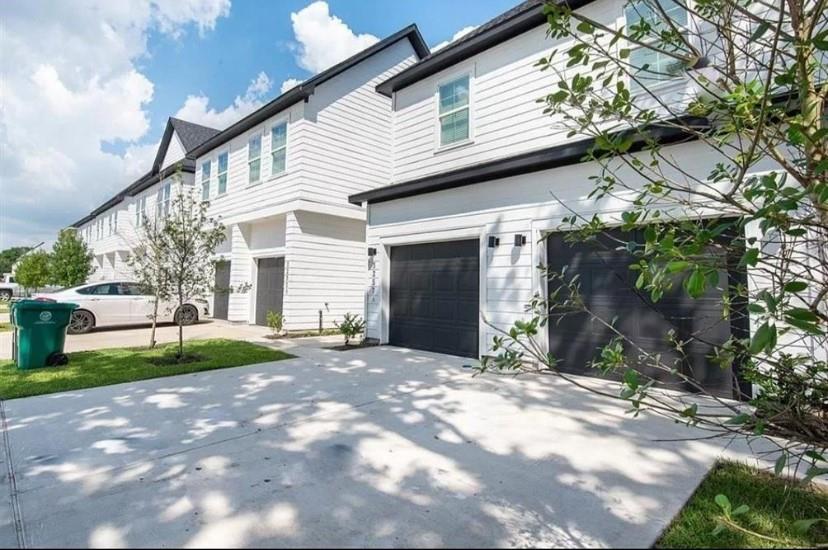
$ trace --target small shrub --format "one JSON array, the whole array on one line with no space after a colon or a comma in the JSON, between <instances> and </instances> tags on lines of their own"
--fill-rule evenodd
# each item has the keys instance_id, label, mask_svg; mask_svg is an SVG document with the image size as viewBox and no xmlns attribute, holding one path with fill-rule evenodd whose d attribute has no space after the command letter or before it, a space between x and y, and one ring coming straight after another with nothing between
<instances>
[{"instance_id":1,"label":"small shrub","mask_svg":"<svg viewBox=\"0 0 828 550\"><path fill-rule=\"evenodd\" d=\"M284 317L282 313L270 310L267 314L266 319L267 326L271 329L274 334L278 334L282 331L284 323Z\"/></svg>"},{"instance_id":2,"label":"small shrub","mask_svg":"<svg viewBox=\"0 0 828 550\"><path fill-rule=\"evenodd\" d=\"M350 340L355 337L363 333L365 328L365 322L361 316L357 314L345 313L342 323L333 322L345 339L345 346L350 345Z\"/></svg>"}]
</instances>

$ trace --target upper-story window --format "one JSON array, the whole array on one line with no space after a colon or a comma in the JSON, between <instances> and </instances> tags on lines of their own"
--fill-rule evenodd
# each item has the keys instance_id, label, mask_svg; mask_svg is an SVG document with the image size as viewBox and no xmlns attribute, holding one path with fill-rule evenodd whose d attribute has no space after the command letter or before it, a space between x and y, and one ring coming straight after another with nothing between
<instances>
[{"instance_id":1,"label":"upper-story window","mask_svg":"<svg viewBox=\"0 0 828 550\"><path fill-rule=\"evenodd\" d=\"M464 141L470 139L470 116L469 101L470 97L469 90L470 78L468 74L438 86L440 145L443 146Z\"/></svg>"},{"instance_id":2,"label":"upper-story window","mask_svg":"<svg viewBox=\"0 0 828 550\"><path fill-rule=\"evenodd\" d=\"M249 183L252 184L260 181L261 171L261 134L256 134L249 139L248 146L248 165Z\"/></svg>"},{"instance_id":3,"label":"upper-story window","mask_svg":"<svg viewBox=\"0 0 828 550\"><path fill-rule=\"evenodd\" d=\"M136 228L141 226L146 220L146 196L140 196L136 202L135 222Z\"/></svg>"},{"instance_id":4,"label":"upper-story window","mask_svg":"<svg viewBox=\"0 0 828 550\"><path fill-rule=\"evenodd\" d=\"M632 79L631 86L633 91L640 91L643 86L649 86L680 77L685 68L683 63L679 58L669 55L670 50L681 51L681 46L667 43L661 39L662 35L669 36L670 26L665 19L665 14L671 23L685 35L688 30L688 14L686 9L673 0L638 0L627 5L625 9L625 17L627 29L631 36L645 44L631 47L629 61L633 73L638 82Z\"/></svg>"},{"instance_id":5,"label":"upper-story window","mask_svg":"<svg viewBox=\"0 0 828 550\"><path fill-rule=\"evenodd\" d=\"M201 180L202 200L209 200L210 196L210 181L211 167L211 163L209 160L202 163L201 168Z\"/></svg>"},{"instance_id":6,"label":"upper-story window","mask_svg":"<svg viewBox=\"0 0 828 550\"><path fill-rule=\"evenodd\" d=\"M165 216L169 214L171 197L171 184L172 183L168 182L160 188L158 192L157 207L157 211L159 216Z\"/></svg>"},{"instance_id":7,"label":"upper-story window","mask_svg":"<svg viewBox=\"0 0 828 550\"><path fill-rule=\"evenodd\" d=\"M228 154L229 153L225 152L218 155L217 168L217 172L218 188L217 193L220 195L224 194L227 190Z\"/></svg>"},{"instance_id":8,"label":"upper-story window","mask_svg":"<svg viewBox=\"0 0 828 550\"><path fill-rule=\"evenodd\" d=\"M113 220L113 231L116 235L117 234L118 228L118 212L114 212L112 216Z\"/></svg>"},{"instance_id":9,"label":"upper-story window","mask_svg":"<svg viewBox=\"0 0 828 550\"><path fill-rule=\"evenodd\" d=\"M271 153L272 159L271 174L276 175L282 173L286 170L287 140L287 122L282 122L272 127L271 132Z\"/></svg>"}]
</instances>

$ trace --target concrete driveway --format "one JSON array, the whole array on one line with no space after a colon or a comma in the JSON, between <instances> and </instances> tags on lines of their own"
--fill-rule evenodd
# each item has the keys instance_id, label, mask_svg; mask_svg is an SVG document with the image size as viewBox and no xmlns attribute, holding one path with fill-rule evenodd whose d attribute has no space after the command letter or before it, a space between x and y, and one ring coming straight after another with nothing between
<instances>
[{"instance_id":1,"label":"concrete driveway","mask_svg":"<svg viewBox=\"0 0 828 550\"><path fill-rule=\"evenodd\" d=\"M650 546L699 483L721 449L704 442L653 442L657 439L690 436L687 428L653 418L630 418L621 406L550 378L473 377L464 359L388 347L342 352L296 346L298 358L287 361L4 402L5 425L4 450L3 506L11 512L0 514L0 545L122 547L338 546L343 547Z\"/></svg>"}]
</instances>

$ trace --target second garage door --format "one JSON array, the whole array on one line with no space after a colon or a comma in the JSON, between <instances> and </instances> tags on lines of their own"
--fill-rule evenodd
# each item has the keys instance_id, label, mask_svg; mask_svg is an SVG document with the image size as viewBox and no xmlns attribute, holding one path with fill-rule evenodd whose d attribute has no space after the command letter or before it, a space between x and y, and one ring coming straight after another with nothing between
<instances>
[{"instance_id":1,"label":"second garage door","mask_svg":"<svg viewBox=\"0 0 828 550\"><path fill-rule=\"evenodd\" d=\"M620 243L634 241L644 243L642 231L631 233L611 229L594 242L584 242L572 245L566 241L563 233L552 234L548 239L548 264L551 272L559 272L566 266L566 279L578 275L581 295L585 304L595 315L608 323L614 323L621 333L650 354L660 354L664 365L675 365L701 383L710 392L725 397L732 397L739 385L730 369L724 369L710 361L709 356L736 331L743 330L727 319L722 319L722 293L712 289L697 299L689 298L679 283L654 304L646 294L635 289L636 272L628 268L635 261L630 254L618 248ZM589 364L614 335L610 329L585 313L571 313L549 323L550 352L560 360L559 369L571 373L593 375L598 374ZM646 366L633 346L627 342L625 349L628 361L640 365L640 369L666 386L684 390L694 389L669 373ZM668 337L672 331L679 340L687 342L684 357L679 355ZM723 269L719 275L719 286L728 286L728 273ZM550 292L559 287L560 282L551 281Z\"/></svg>"},{"instance_id":2,"label":"second garage door","mask_svg":"<svg viewBox=\"0 0 828 550\"><path fill-rule=\"evenodd\" d=\"M479 309L479 240L464 240L393 247L391 251L390 274L390 319L389 344L468 357L478 357Z\"/></svg>"},{"instance_id":3,"label":"second garage door","mask_svg":"<svg viewBox=\"0 0 828 550\"><path fill-rule=\"evenodd\" d=\"M281 313L283 309L284 279L284 257L278 258L263 258L258 260L258 268L256 294L256 325L267 326L267 311Z\"/></svg>"}]
</instances>

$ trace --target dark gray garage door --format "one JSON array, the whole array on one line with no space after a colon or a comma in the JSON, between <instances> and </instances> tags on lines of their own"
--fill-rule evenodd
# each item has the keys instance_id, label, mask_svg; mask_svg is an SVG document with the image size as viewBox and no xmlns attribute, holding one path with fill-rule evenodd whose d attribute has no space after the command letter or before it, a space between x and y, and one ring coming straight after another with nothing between
<instances>
[{"instance_id":1,"label":"dark gray garage door","mask_svg":"<svg viewBox=\"0 0 828 550\"><path fill-rule=\"evenodd\" d=\"M663 354L663 365L681 359L668 340L668 332L674 329L678 338L685 340L694 335L693 343L685 349L687 358L677 363L685 373L690 373L711 392L726 397L733 397L736 386L732 372L710 362L708 358L715 346L725 342L737 327L722 318L721 294L713 290L698 299L690 299L678 284L655 305L645 294L637 292L634 285L638 272L630 271L631 257L626 251L613 250L620 244L603 235L595 243L579 243L574 246L564 241L564 234L556 233L548 238L548 263L552 273L568 265L566 278L579 275L580 290L586 304L596 315L609 322L617 317L616 325L622 333L649 352ZM566 372L591 375L598 373L587 365L612 338L610 329L592 320L585 312L564 316L560 323L549 322L550 352L561 361L560 369ZM660 381L663 385L677 389L692 390L673 375L653 369L641 368L643 372ZM626 241L644 242L642 232L628 233L616 230L609 232L612 237ZM628 343L625 347L629 361L639 364L638 354ZM728 274L724 270L720 274L720 285L728 285ZM552 280L550 292L561 284Z\"/></svg>"},{"instance_id":2,"label":"dark gray garage door","mask_svg":"<svg viewBox=\"0 0 828 550\"><path fill-rule=\"evenodd\" d=\"M390 327L389 342L394 345L469 357L478 357L479 283L479 240L466 240L392 247L391 251L390 280Z\"/></svg>"},{"instance_id":3,"label":"dark gray garage door","mask_svg":"<svg viewBox=\"0 0 828 550\"><path fill-rule=\"evenodd\" d=\"M258 268L256 298L256 324L266 326L266 320L268 311L282 312L283 308L284 274L284 257L280 258L264 258L258 260Z\"/></svg>"},{"instance_id":4,"label":"dark gray garage door","mask_svg":"<svg viewBox=\"0 0 828 550\"><path fill-rule=\"evenodd\" d=\"M214 303L213 308L213 317L217 319L228 319L230 280L230 269L231 263L228 261L221 261L216 264L215 273Z\"/></svg>"}]
</instances>

